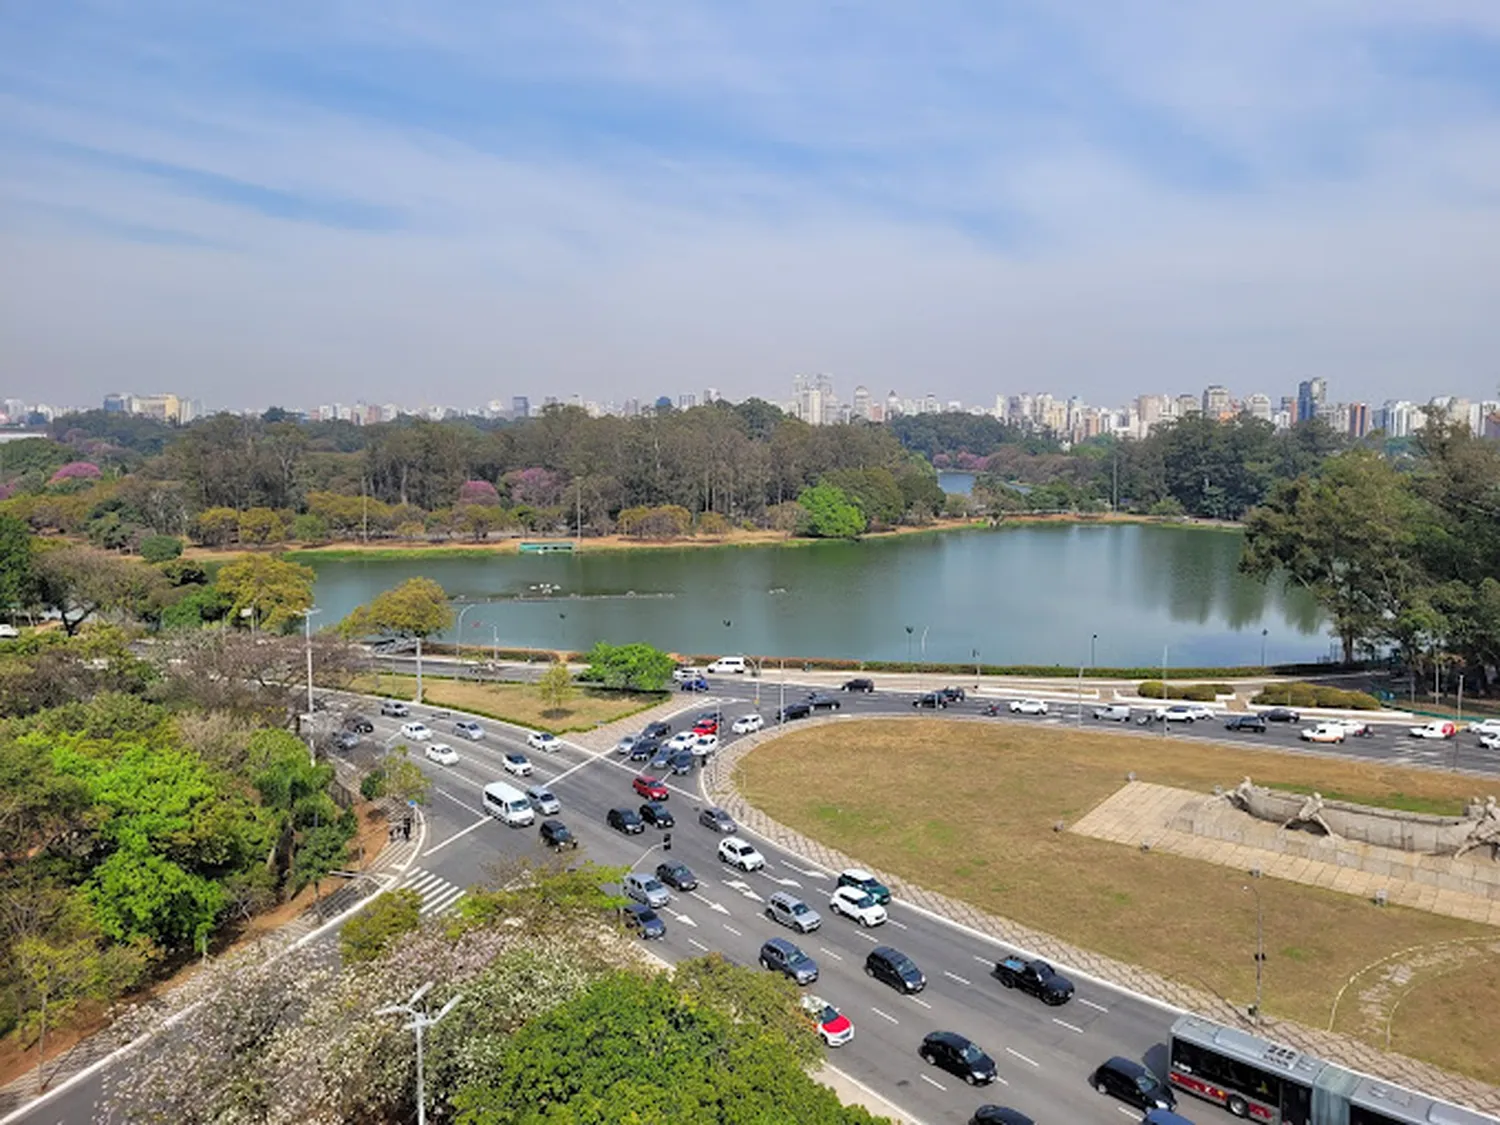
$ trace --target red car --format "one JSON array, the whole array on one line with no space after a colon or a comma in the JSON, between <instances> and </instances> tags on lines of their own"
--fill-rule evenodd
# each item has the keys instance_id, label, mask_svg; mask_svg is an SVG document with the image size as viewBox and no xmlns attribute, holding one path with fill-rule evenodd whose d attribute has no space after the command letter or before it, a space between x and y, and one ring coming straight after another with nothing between
<instances>
[{"instance_id":1,"label":"red car","mask_svg":"<svg viewBox=\"0 0 1500 1125\"><path fill-rule=\"evenodd\" d=\"M701 735L714 734L718 734L718 724L716 720L705 718L697 721L693 728L693 732Z\"/></svg>"},{"instance_id":2,"label":"red car","mask_svg":"<svg viewBox=\"0 0 1500 1125\"><path fill-rule=\"evenodd\" d=\"M657 779L646 775L640 775L633 780L633 788L637 794L649 800L657 800L664 801L669 799L669 792L667 786Z\"/></svg>"}]
</instances>

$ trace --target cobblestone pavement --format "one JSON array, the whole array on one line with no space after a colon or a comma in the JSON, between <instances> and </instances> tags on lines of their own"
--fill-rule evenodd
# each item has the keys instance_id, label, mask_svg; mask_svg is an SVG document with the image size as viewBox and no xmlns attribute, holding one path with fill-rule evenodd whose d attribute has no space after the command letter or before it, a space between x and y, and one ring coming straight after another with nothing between
<instances>
[{"instance_id":1,"label":"cobblestone pavement","mask_svg":"<svg viewBox=\"0 0 1500 1125\"><path fill-rule=\"evenodd\" d=\"M900 898L1005 943L1114 985L1229 1025L1255 1030L1246 1013L1218 996L1142 968L1076 946L1055 937L914 884L888 872L874 872ZM1500 1088L1447 1072L1421 1061L1377 1049L1357 1039L1274 1018L1266 1018L1258 1033L1332 1061L1445 1099L1500 1114ZM870 866L779 823L751 805L738 793L733 776L738 761L756 746L780 734L774 728L733 741L703 769L702 782L708 800L725 808L742 826L829 870ZM798 731L846 721L836 716L799 721ZM882 716L882 721L913 721L909 716Z\"/></svg>"}]
</instances>

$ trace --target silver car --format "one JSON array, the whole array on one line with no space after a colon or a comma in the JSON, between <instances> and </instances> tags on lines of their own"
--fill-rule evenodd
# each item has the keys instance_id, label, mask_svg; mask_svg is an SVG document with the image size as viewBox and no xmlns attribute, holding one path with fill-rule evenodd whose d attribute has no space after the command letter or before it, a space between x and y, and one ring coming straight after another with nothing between
<instances>
[{"instance_id":1,"label":"silver car","mask_svg":"<svg viewBox=\"0 0 1500 1125\"><path fill-rule=\"evenodd\" d=\"M543 815L551 815L560 812L561 808L558 798L545 785L533 785L526 790L526 795L533 808Z\"/></svg>"},{"instance_id":2,"label":"silver car","mask_svg":"<svg viewBox=\"0 0 1500 1125\"><path fill-rule=\"evenodd\" d=\"M652 875L634 872L625 875L623 887L627 896L654 909L665 906L670 900L670 893L664 885Z\"/></svg>"},{"instance_id":3,"label":"silver car","mask_svg":"<svg viewBox=\"0 0 1500 1125\"><path fill-rule=\"evenodd\" d=\"M801 900L786 892L777 892L769 897L765 910L766 915L774 921L794 929L801 933L806 933L821 927L821 916Z\"/></svg>"}]
</instances>

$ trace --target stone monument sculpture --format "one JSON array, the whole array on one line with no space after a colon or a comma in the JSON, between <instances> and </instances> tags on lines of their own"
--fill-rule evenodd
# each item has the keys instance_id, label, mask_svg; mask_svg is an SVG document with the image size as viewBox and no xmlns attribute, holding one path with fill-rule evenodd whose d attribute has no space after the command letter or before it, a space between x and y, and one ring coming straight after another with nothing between
<instances>
[{"instance_id":1,"label":"stone monument sculpture","mask_svg":"<svg viewBox=\"0 0 1500 1125\"><path fill-rule=\"evenodd\" d=\"M1487 846L1491 848L1492 858L1500 859L1500 813L1495 796L1490 795L1485 803L1481 816L1474 824L1465 840L1461 843L1455 853L1455 859L1476 848Z\"/></svg>"},{"instance_id":2,"label":"stone monument sculpture","mask_svg":"<svg viewBox=\"0 0 1500 1125\"><path fill-rule=\"evenodd\" d=\"M1337 833L1332 829L1322 815L1324 802L1320 792L1314 791L1312 795L1304 800L1296 812L1282 823L1282 829L1301 824L1315 824L1322 828L1327 836L1336 837Z\"/></svg>"}]
</instances>

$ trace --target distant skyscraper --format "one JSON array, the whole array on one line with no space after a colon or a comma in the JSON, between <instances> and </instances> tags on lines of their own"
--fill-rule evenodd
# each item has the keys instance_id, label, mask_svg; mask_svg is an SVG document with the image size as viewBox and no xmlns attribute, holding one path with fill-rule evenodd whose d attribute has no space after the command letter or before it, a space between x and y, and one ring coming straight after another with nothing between
<instances>
[{"instance_id":1,"label":"distant skyscraper","mask_svg":"<svg viewBox=\"0 0 1500 1125\"><path fill-rule=\"evenodd\" d=\"M721 401L722 397L719 390L714 387L705 387L701 400L704 405L709 405L716 402Z\"/></svg>"},{"instance_id":2,"label":"distant skyscraper","mask_svg":"<svg viewBox=\"0 0 1500 1125\"><path fill-rule=\"evenodd\" d=\"M887 420L898 417L902 414L901 400L895 391L891 390L888 394L885 406L885 416Z\"/></svg>"},{"instance_id":3,"label":"distant skyscraper","mask_svg":"<svg viewBox=\"0 0 1500 1125\"><path fill-rule=\"evenodd\" d=\"M692 393L681 393L678 397L677 405L679 410L688 410L694 408L697 404L697 396Z\"/></svg>"},{"instance_id":4,"label":"distant skyscraper","mask_svg":"<svg viewBox=\"0 0 1500 1125\"><path fill-rule=\"evenodd\" d=\"M869 421L871 417L871 404L870 393L865 385L859 385L854 389L852 403L852 416Z\"/></svg>"},{"instance_id":5,"label":"distant skyscraper","mask_svg":"<svg viewBox=\"0 0 1500 1125\"><path fill-rule=\"evenodd\" d=\"M1201 399L1197 396L1186 394L1177 396L1175 407L1176 417L1181 418L1200 412L1202 404Z\"/></svg>"},{"instance_id":6,"label":"distant skyscraper","mask_svg":"<svg viewBox=\"0 0 1500 1125\"><path fill-rule=\"evenodd\" d=\"M1249 395L1245 402L1245 410L1254 418L1271 421L1272 411L1271 401L1268 395L1259 392Z\"/></svg>"},{"instance_id":7,"label":"distant skyscraper","mask_svg":"<svg viewBox=\"0 0 1500 1125\"><path fill-rule=\"evenodd\" d=\"M1371 412L1368 404L1361 402L1350 404L1348 408L1348 434L1357 439L1365 437L1371 430Z\"/></svg>"},{"instance_id":8,"label":"distant skyscraper","mask_svg":"<svg viewBox=\"0 0 1500 1125\"><path fill-rule=\"evenodd\" d=\"M1299 383L1297 403L1297 422L1306 422L1318 416L1318 408L1324 404L1326 397L1326 381L1321 376Z\"/></svg>"},{"instance_id":9,"label":"distant skyscraper","mask_svg":"<svg viewBox=\"0 0 1500 1125\"><path fill-rule=\"evenodd\" d=\"M511 414L513 418L520 419L528 418L530 415L530 406L528 396L513 396L511 403Z\"/></svg>"},{"instance_id":10,"label":"distant skyscraper","mask_svg":"<svg viewBox=\"0 0 1500 1125\"><path fill-rule=\"evenodd\" d=\"M636 417L641 413L640 399L632 397L626 399L623 405L623 413L625 417Z\"/></svg>"},{"instance_id":11,"label":"distant skyscraper","mask_svg":"<svg viewBox=\"0 0 1500 1125\"><path fill-rule=\"evenodd\" d=\"M1231 414L1232 410L1230 393L1226 387L1215 384L1207 387L1202 394L1202 414L1211 419L1221 419Z\"/></svg>"},{"instance_id":12,"label":"distant skyscraper","mask_svg":"<svg viewBox=\"0 0 1500 1125\"><path fill-rule=\"evenodd\" d=\"M837 423L839 416L839 406L835 397L832 377L824 372L815 376L797 377L794 381L794 415L811 425L825 425Z\"/></svg>"},{"instance_id":13,"label":"distant skyscraper","mask_svg":"<svg viewBox=\"0 0 1500 1125\"><path fill-rule=\"evenodd\" d=\"M102 406L105 413L119 413L126 414L131 413L131 396L120 394L111 394L104 397Z\"/></svg>"}]
</instances>

